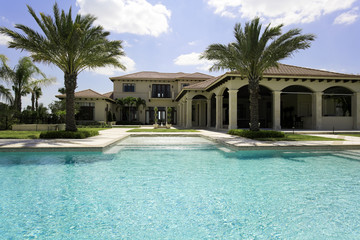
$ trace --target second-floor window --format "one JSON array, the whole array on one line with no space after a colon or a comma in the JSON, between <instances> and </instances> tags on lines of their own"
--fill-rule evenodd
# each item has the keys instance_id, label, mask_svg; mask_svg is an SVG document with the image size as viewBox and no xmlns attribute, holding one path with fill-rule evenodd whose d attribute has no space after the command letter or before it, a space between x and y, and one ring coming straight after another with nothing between
<instances>
[{"instance_id":1,"label":"second-floor window","mask_svg":"<svg viewBox=\"0 0 360 240\"><path fill-rule=\"evenodd\" d=\"M171 98L170 84L153 84L152 87L152 98Z\"/></svg>"},{"instance_id":2,"label":"second-floor window","mask_svg":"<svg viewBox=\"0 0 360 240\"><path fill-rule=\"evenodd\" d=\"M124 83L123 86L123 92L135 92L135 84L133 83Z\"/></svg>"},{"instance_id":3,"label":"second-floor window","mask_svg":"<svg viewBox=\"0 0 360 240\"><path fill-rule=\"evenodd\" d=\"M185 87L191 85L188 83L181 83L181 89L183 89Z\"/></svg>"}]
</instances>

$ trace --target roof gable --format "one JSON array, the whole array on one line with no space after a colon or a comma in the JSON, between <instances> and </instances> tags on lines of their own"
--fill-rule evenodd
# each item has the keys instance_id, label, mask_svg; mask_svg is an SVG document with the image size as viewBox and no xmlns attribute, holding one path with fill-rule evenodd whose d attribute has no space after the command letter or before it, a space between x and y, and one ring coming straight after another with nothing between
<instances>
[{"instance_id":1,"label":"roof gable","mask_svg":"<svg viewBox=\"0 0 360 240\"><path fill-rule=\"evenodd\" d=\"M97 92L91 89L86 89L88 90L84 90L76 92L75 93L75 98L95 98L111 100L110 96L106 96L113 93L112 92L106 93L108 95L104 95ZM66 98L66 94L62 94L60 95L56 95L56 97L61 99L62 98Z\"/></svg>"}]
</instances>

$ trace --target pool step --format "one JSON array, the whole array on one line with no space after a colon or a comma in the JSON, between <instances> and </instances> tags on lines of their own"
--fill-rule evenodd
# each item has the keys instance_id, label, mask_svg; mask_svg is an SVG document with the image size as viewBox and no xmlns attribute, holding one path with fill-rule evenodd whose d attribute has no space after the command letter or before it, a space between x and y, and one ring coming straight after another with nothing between
<instances>
[{"instance_id":1,"label":"pool step","mask_svg":"<svg viewBox=\"0 0 360 240\"><path fill-rule=\"evenodd\" d=\"M228 153L232 153L233 151L225 147L218 147L218 149L224 152Z\"/></svg>"},{"instance_id":2,"label":"pool step","mask_svg":"<svg viewBox=\"0 0 360 240\"><path fill-rule=\"evenodd\" d=\"M120 150L124 149L124 146L114 146L112 147L111 147L103 152L105 154L115 154L119 152Z\"/></svg>"},{"instance_id":3,"label":"pool step","mask_svg":"<svg viewBox=\"0 0 360 240\"><path fill-rule=\"evenodd\" d=\"M339 153L333 154L333 155L341 157L348 158L353 160L357 160L360 161L360 151L354 150L352 151L348 150L350 151L346 151Z\"/></svg>"}]
</instances>

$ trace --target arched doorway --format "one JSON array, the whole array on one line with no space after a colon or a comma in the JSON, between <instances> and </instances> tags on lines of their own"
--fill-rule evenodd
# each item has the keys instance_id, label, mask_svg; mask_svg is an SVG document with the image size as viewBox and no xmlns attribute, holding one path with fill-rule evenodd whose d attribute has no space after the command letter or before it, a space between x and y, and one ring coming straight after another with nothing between
<instances>
[{"instance_id":1,"label":"arched doorway","mask_svg":"<svg viewBox=\"0 0 360 240\"><path fill-rule=\"evenodd\" d=\"M351 129L355 126L354 122L352 104L353 92L345 87L335 86L337 87L330 87L323 91L322 102L322 129L326 129L347 130Z\"/></svg>"},{"instance_id":2,"label":"arched doorway","mask_svg":"<svg viewBox=\"0 0 360 240\"><path fill-rule=\"evenodd\" d=\"M289 129L293 128L300 129L310 129L312 126L312 92L309 88L302 86L297 85L293 85L287 87L282 90L281 99L281 128L284 129L288 128Z\"/></svg>"},{"instance_id":3,"label":"arched doorway","mask_svg":"<svg viewBox=\"0 0 360 240\"><path fill-rule=\"evenodd\" d=\"M260 85L259 88L260 99L259 100L259 120L261 128L272 128L272 94L271 90L264 86ZM237 98L237 116L238 120L237 123L239 128L249 128L250 116L250 109L248 84L238 89Z\"/></svg>"},{"instance_id":4,"label":"arched doorway","mask_svg":"<svg viewBox=\"0 0 360 240\"><path fill-rule=\"evenodd\" d=\"M323 92L323 101L322 111L323 109L322 115L325 116L350 116L352 115L352 111L351 106L352 108L351 100L353 93L352 91L344 87L340 87L338 86L336 87L331 87L327 89Z\"/></svg>"},{"instance_id":5,"label":"arched doorway","mask_svg":"<svg viewBox=\"0 0 360 240\"><path fill-rule=\"evenodd\" d=\"M207 123L207 100L205 96L201 95L197 95L192 98L192 125L195 127L206 127Z\"/></svg>"}]
</instances>

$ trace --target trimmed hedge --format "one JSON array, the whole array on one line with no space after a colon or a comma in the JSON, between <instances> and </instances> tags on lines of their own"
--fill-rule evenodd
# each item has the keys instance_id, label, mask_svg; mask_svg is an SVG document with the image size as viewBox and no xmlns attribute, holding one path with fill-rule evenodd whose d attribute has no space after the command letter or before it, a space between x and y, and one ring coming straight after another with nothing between
<instances>
[{"instance_id":1,"label":"trimmed hedge","mask_svg":"<svg viewBox=\"0 0 360 240\"><path fill-rule=\"evenodd\" d=\"M61 138L70 139L82 139L94 136L99 135L99 132L94 130L89 131L85 131L79 130L75 132L67 131L54 131L42 132L39 137L39 138L46 139L57 139Z\"/></svg>"},{"instance_id":2,"label":"trimmed hedge","mask_svg":"<svg viewBox=\"0 0 360 240\"><path fill-rule=\"evenodd\" d=\"M253 139L270 138L284 138L285 136L285 134L283 132L268 130L253 131L247 130L236 129L232 129L228 131L228 134L241 136L242 137Z\"/></svg>"}]
</instances>

